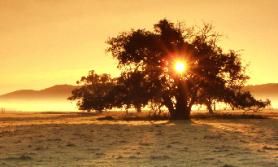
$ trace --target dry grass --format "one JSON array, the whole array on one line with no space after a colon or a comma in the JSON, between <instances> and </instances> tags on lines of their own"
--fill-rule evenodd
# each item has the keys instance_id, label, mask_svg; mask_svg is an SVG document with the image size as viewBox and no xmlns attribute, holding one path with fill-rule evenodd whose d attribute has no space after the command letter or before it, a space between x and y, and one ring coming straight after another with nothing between
<instances>
[{"instance_id":1,"label":"dry grass","mask_svg":"<svg viewBox=\"0 0 278 167\"><path fill-rule=\"evenodd\" d=\"M111 112L99 114L95 113L8 113L0 114L0 166L102 166L106 167L111 166L123 167L136 166L142 167L165 166L171 167L196 166L215 167L213 166L225 167L234 166L238 167L253 166L259 166L278 167L278 112L272 111L258 113L250 113L234 112L218 113L211 115L204 113L193 113L191 121L171 121L165 120L167 115L153 116L146 112L140 113L130 113L126 115L122 112Z\"/></svg>"}]
</instances>

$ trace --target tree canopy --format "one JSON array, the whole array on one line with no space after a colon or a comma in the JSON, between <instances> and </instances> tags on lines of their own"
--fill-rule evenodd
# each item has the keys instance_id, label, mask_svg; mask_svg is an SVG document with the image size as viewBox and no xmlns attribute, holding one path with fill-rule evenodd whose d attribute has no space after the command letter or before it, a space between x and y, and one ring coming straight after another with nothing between
<instances>
[{"instance_id":1,"label":"tree canopy","mask_svg":"<svg viewBox=\"0 0 278 167\"><path fill-rule=\"evenodd\" d=\"M173 24L164 18L154 25L154 31L149 31L144 29L132 30L128 32L124 32L115 37L110 38L107 42L109 46L107 50L118 62L118 67L121 71L121 76L112 79L106 74L99 76L93 73L82 79L84 85L74 91L71 99L80 99L78 104L81 109L94 109L98 110L106 108L126 106L133 106L139 109L151 102L157 105L166 107L170 113L172 119L189 119L192 106L196 104L204 104L210 107L213 101L222 102L228 104L234 108L262 108L270 103L266 101L257 100L248 92L243 89L246 82L249 78L245 73L245 66L241 63L240 54L233 50L226 52L218 45L219 34L214 32L211 25L205 24L202 28L190 27L185 27L180 24ZM179 71L175 68L177 62L183 64L186 68Z\"/></svg>"}]
</instances>

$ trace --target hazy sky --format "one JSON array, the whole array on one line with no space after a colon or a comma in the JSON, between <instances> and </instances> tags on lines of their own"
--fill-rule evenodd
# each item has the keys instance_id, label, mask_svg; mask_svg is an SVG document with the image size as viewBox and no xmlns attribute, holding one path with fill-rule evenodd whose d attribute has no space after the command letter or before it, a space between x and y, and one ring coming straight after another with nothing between
<instances>
[{"instance_id":1,"label":"hazy sky","mask_svg":"<svg viewBox=\"0 0 278 167\"><path fill-rule=\"evenodd\" d=\"M278 82L278 47L276 42L278 35L278 0L175 0L139 0L135 1L129 0L9 0L0 0L0 94L18 89L38 89L62 83L72 84L90 70L94 69L98 72L106 72L116 74L116 65L112 57L105 52L107 38L132 28L144 28L151 29L154 23L163 18L167 18L174 22L182 21L189 25L195 24L200 25L204 22L212 23L217 31L225 35L221 43L226 49L242 50L242 58L244 62L250 64L248 72L251 77L250 84Z\"/></svg>"}]
</instances>

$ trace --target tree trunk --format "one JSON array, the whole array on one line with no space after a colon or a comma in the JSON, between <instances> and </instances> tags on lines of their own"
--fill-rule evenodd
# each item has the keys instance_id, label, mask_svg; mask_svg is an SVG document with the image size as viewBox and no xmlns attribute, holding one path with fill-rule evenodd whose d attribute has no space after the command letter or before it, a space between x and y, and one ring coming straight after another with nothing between
<instances>
[{"instance_id":1,"label":"tree trunk","mask_svg":"<svg viewBox=\"0 0 278 167\"><path fill-rule=\"evenodd\" d=\"M140 105L135 105L136 112L141 113L142 109L141 111L141 105L139 104Z\"/></svg>"},{"instance_id":2,"label":"tree trunk","mask_svg":"<svg viewBox=\"0 0 278 167\"><path fill-rule=\"evenodd\" d=\"M187 107L184 105L179 105L181 106L177 106L173 113L172 115L171 113L171 119L176 120L186 120L190 119L190 117L191 109Z\"/></svg>"},{"instance_id":3,"label":"tree trunk","mask_svg":"<svg viewBox=\"0 0 278 167\"><path fill-rule=\"evenodd\" d=\"M210 100L206 100L205 104L208 110L209 114L213 114L214 112L212 108L212 102Z\"/></svg>"},{"instance_id":4,"label":"tree trunk","mask_svg":"<svg viewBox=\"0 0 278 167\"><path fill-rule=\"evenodd\" d=\"M176 103L176 107L173 113L172 115L171 113L171 119L178 120L186 120L190 119L190 116L191 108L187 106L186 96L186 92L184 82L183 84L182 80L179 80L178 83L178 95L176 97L177 102Z\"/></svg>"},{"instance_id":5,"label":"tree trunk","mask_svg":"<svg viewBox=\"0 0 278 167\"><path fill-rule=\"evenodd\" d=\"M169 110L171 117L175 111L174 106L173 108L173 103L170 98L171 97L165 96L163 96L163 101L164 105L168 108L168 112Z\"/></svg>"},{"instance_id":6,"label":"tree trunk","mask_svg":"<svg viewBox=\"0 0 278 167\"><path fill-rule=\"evenodd\" d=\"M213 114L214 112L211 106L209 105L207 105L207 108L209 112L209 114Z\"/></svg>"}]
</instances>

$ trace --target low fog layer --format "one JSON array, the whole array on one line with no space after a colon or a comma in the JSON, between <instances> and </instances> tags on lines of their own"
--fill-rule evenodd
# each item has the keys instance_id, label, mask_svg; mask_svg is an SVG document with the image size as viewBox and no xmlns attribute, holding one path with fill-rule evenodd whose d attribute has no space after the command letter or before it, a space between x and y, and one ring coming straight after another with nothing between
<instances>
[{"instance_id":1,"label":"low fog layer","mask_svg":"<svg viewBox=\"0 0 278 167\"><path fill-rule=\"evenodd\" d=\"M0 110L9 111L31 111L29 112L38 111L58 111L56 112L63 111L77 111L78 109L76 106L75 102L73 102L66 100L59 100L55 101L51 100L48 101L44 100L25 100L27 101L21 100L15 100L11 101L0 101Z\"/></svg>"},{"instance_id":2,"label":"low fog layer","mask_svg":"<svg viewBox=\"0 0 278 167\"><path fill-rule=\"evenodd\" d=\"M67 100L67 98L71 95L71 91L77 86L67 85L56 85L54 86L40 90L20 90L2 95L0 97L0 110L13 111L77 111L76 102ZM272 108L278 108L278 84L265 84L263 85L259 85L247 86L246 89L251 91L254 96L259 99L267 99L267 98L271 100ZM204 109L206 108L196 106L192 109Z\"/></svg>"}]
</instances>

